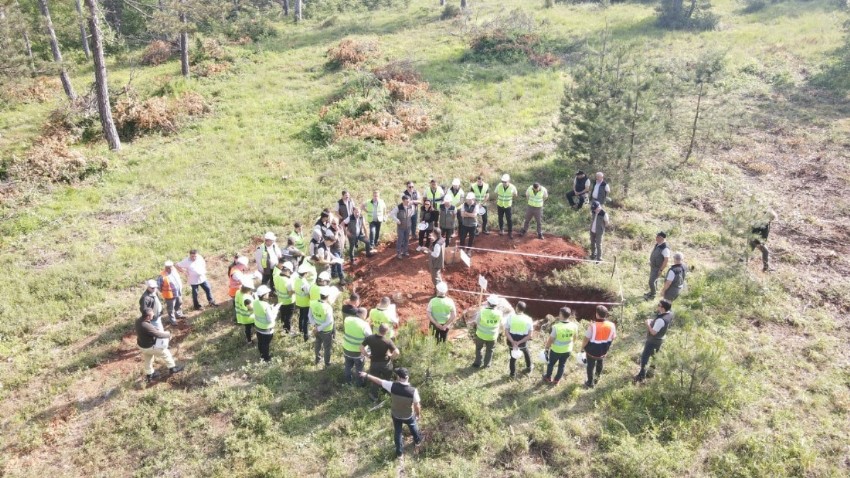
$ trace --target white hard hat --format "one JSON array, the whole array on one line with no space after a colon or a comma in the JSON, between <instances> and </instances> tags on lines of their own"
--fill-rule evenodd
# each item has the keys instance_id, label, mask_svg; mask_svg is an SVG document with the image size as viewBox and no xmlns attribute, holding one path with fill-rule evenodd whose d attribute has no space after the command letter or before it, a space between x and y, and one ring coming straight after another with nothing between
<instances>
[{"instance_id":1,"label":"white hard hat","mask_svg":"<svg viewBox=\"0 0 850 478\"><path fill-rule=\"evenodd\" d=\"M271 290L268 286L264 285L262 285L257 288L256 293L258 296L262 296L271 292Z\"/></svg>"},{"instance_id":2,"label":"white hard hat","mask_svg":"<svg viewBox=\"0 0 850 478\"><path fill-rule=\"evenodd\" d=\"M487 302L491 305L495 306L499 304L501 300L499 296L493 294L488 297Z\"/></svg>"},{"instance_id":3,"label":"white hard hat","mask_svg":"<svg viewBox=\"0 0 850 478\"><path fill-rule=\"evenodd\" d=\"M300 266L299 265L298 272L300 274L305 274L309 272L311 270L308 264L305 263Z\"/></svg>"},{"instance_id":4,"label":"white hard hat","mask_svg":"<svg viewBox=\"0 0 850 478\"><path fill-rule=\"evenodd\" d=\"M327 271L323 271L318 275L318 279L321 280L331 281L331 276L329 272Z\"/></svg>"},{"instance_id":5,"label":"white hard hat","mask_svg":"<svg viewBox=\"0 0 850 478\"><path fill-rule=\"evenodd\" d=\"M269 231L270 232L266 232L264 236L264 240L269 240L276 241L276 236L274 233Z\"/></svg>"},{"instance_id":6,"label":"white hard hat","mask_svg":"<svg viewBox=\"0 0 850 478\"><path fill-rule=\"evenodd\" d=\"M468 194L467 192L466 198L467 200L472 199L476 199L476 197L474 193L473 192L469 192Z\"/></svg>"},{"instance_id":7,"label":"white hard hat","mask_svg":"<svg viewBox=\"0 0 850 478\"><path fill-rule=\"evenodd\" d=\"M331 289L330 287L324 286L320 288L320 296L328 297L330 295Z\"/></svg>"},{"instance_id":8,"label":"white hard hat","mask_svg":"<svg viewBox=\"0 0 850 478\"><path fill-rule=\"evenodd\" d=\"M249 279L247 279L241 281L241 286L244 287L252 289L256 288L255 287L253 281Z\"/></svg>"},{"instance_id":9,"label":"white hard hat","mask_svg":"<svg viewBox=\"0 0 850 478\"><path fill-rule=\"evenodd\" d=\"M175 264L173 262L169 260L170 261L165 261L164 266L167 267L171 267Z\"/></svg>"},{"instance_id":10,"label":"white hard hat","mask_svg":"<svg viewBox=\"0 0 850 478\"><path fill-rule=\"evenodd\" d=\"M510 175L508 174L503 174L501 178L502 183L503 182L507 182L510 181Z\"/></svg>"},{"instance_id":11,"label":"white hard hat","mask_svg":"<svg viewBox=\"0 0 850 478\"><path fill-rule=\"evenodd\" d=\"M443 294L447 293L448 289L448 287L447 283L443 282L439 282L436 286L436 290L438 294Z\"/></svg>"},{"instance_id":12,"label":"white hard hat","mask_svg":"<svg viewBox=\"0 0 850 478\"><path fill-rule=\"evenodd\" d=\"M451 185L454 186L460 186L461 184L461 182L459 178L454 178L452 181Z\"/></svg>"},{"instance_id":13,"label":"white hard hat","mask_svg":"<svg viewBox=\"0 0 850 478\"><path fill-rule=\"evenodd\" d=\"M282 263L282 267L287 270L292 271L294 270L294 267L292 263L288 261L286 261Z\"/></svg>"},{"instance_id":14,"label":"white hard hat","mask_svg":"<svg viewBox=\"0 0 850 478\"><path fill-rule=\"evenodd\" d=\"M239 264L246 266L248 265L248 258L244 256L240 256L236 259L236 263Z\"/></svg>"},{"instance_id":15,"label":"white hard hat","mask_svg":"<svg viewBox=\"0 0 850 478\"><path fill-rule=\"evenodd\" d=\"M521 358L523 354L521 350L517 348L512 348L510 354L511 358L515 360Z\"/></svg>"},{"instance_id":16,"label":"white hard hat","mask_svg":"<svg viewBox=\"0 0 850 478\"><path fill-rule=\"evenodd\" d=\"M147 280L146 282L146 286L149 288L156 288L158 285L156 281L154 280Z\"/></svg>"}]
</instances>

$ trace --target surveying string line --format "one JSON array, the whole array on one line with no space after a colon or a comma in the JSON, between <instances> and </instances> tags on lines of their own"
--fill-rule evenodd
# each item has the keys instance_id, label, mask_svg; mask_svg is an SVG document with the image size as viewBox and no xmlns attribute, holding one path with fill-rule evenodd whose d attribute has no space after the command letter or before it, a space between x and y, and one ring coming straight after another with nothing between
<instances>
[{"instance_id":1,"label":"surveying string line","mask_svg":"<svg viewBox=\"0 0 850 478\"><path fill-rule=\"evenodd\" d=\"M510 251L484 248L460 246L454 246L462 250L466 249L475 250L506 254L526 256L543 258L574 261L577 262L587 262L601 264L610 264L613 262L607 261L598 261L587 259L583 259L566 256L557 256Z\"/></svg>"},{"instance_id":2,"label":"surveying string line","mask_svg":"<svg viewBox=\"0 0 850 478\"><path fill-rule=\"evenodd\" d=\"M505 295L494 293L495 294L502 298L511 299L545 302L567 304L579 304L602 305L612 305L616 306L624 304L622 302L607 302L585 301L554 300L550 299L545 299L531 298L512 296ZM474 295L483 295L483 293L463 290L459 289L449 288L449 291L469 294Z\"/></svg>"}]
</instances>

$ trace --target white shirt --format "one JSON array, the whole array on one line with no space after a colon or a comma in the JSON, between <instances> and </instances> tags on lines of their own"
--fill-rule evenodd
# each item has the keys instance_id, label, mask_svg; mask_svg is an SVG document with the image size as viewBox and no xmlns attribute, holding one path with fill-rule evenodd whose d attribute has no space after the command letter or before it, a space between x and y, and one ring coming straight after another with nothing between
<instances>
[{"instance_id":1,"label":"white shirt","mask_svg":"<svg viewBox=\"0 0 850 478\"><path fill-rule=\"evenodd\" d=\"M652 326L652 330L656 332L660 332L663 328L665 324L664 320L659 318L656 318Z\"/></svg>"},{"instance_id":2,"label":"white shirt","mask_svg":"<svg viewBox=\"0 0 850 478\"><path fill-rule=\"evenodd\" d=\"M394 382L385 380L381 380L381 385L388 393L391 392L391 389ZM420 403L420 398L419 394L418 389L415 389L413 397L413 403ZM399 383L406 385L410 385L408 381L403 381L399 380Z\"/></svg>"},{"instance_id":3,"label":"white shirt","mask_svg":"<svg viewBox=\"0 0 850 478\"><path fill-rule=\"evenodd\" d=\"M442 244L438 243L440 242L435 242L431 255L432 257L436 258L440 256L442 248Z\"/></svg>"},{"instance_id":4,"label":"white shirt","mask_svg":"<svg viewBox=\"0 0 850 478\"><path fill-rule=\"evenodd\" d=\"M207 281L206 273L207 274L205 259L198 253L194 261L187 257L176 265L179 267L187 271L188 279L190 285L198 285Z\"/></svg>"},{"instance_id":5,"label":"white shirt","mask_svg":"<svg viewBox=\"0 0 850 478\"><path fill-rule=\"evenodd\" d=\"M600 182L596 182L594 185L592 194L592 198L596 199L598 197ZM605 191L610 194L610 185L606 184L605 187Z\"/></svg>"}]
</instances>

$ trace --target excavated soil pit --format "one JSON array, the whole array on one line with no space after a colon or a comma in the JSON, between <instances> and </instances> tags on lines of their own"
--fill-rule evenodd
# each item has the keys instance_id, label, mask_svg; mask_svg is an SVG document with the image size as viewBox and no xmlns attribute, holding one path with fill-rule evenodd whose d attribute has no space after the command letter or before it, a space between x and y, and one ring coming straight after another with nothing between
<instances>
[{"instance_id":1,"label":"excavated soil pit","mask_svg":"<svg viewBox=\"0 0 850 478\"><path fill-rule=\"evenodd\" d=\"M545 280L554 270L573 267L577 262L545 257L537 257L482 251L474 251L470 268L461 262L446 265L443 276L450 288L475 292L479 291L478 279L481 274L489 281L488 292L497 294L534 299L597 302L618 302L614 292L575 284L555 286L545 284ZM390 296L396 304L400 322L416 321L423 329L427 328L426 305L435 294L428 270L426 254L415 251L416 243L411 243L410 256L400 260L396 258L394 242L383 246L371 259L361 255L352 271L356 278L351 288L361 296L364 306L372 308L383 296ZM584 249L559 237L546 235L540 241L534 234L511 240L506 236L481 235L475 238L474 247L560 257L585 258ZM580 319L592 319L595 304L564 304L526 299L529 315L538 321L548 314L556 315L561 305L569 305ZM480 295L450 291L448 295L455 300L460 313L478 306L485 298ZM517 299L509 299L512 305Z\"/></svg>"}]
</instances>

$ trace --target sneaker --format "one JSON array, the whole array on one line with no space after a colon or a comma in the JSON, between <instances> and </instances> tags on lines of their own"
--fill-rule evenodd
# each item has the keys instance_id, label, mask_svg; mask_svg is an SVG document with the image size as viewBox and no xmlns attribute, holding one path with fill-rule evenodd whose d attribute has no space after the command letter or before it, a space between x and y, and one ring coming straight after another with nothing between
<instances>
[{"instance_id":1,"label":"sneaker","mask_svg":"<svg viewBox=\"0 0 850 478\"><path fill-rule=\"evenodd\" d=\"M641 375L642 374L638 374L634 377L633 378L633 382L637 383L645 380L645 376Z\"/></svg>"},{"instance_id":2,"label":"sneaker","mask_svg":"<svg viewBox=\"0 0 850 478\"><path fill-rule=\"evenodd\" d=\"M218 307L219 304L214 301L210 301L212 302L209 302L209 306L212 307Z\"/></svg>"},{"instance_id":3,"label":"sneaker","mask_svg":"<svg viewBox=\"0 0 850 478\"><path fill-rule=\"evenodd\" d=\"M178 365L169 369L170 374L176 374L184 370L185 366L183 365Z\"/></svg>"},{"instance_id":4,"label":"sneaker","mask_svg":"<svg viewBox=\"0 0 850 478\"><path fill-rule=\"evenodd\" d=\"M543 379L544 382L547 383L552 383L552 379L549 377L544 376Z\"/></svg>"},{"instance_id":5,"label":"sneaker","mask_svg":"<svg viewBox=\"0 0 850 478\"><path fill-rule=\"evenodd\" d=\"M198 305L197 305L193 307L193 310L198 311L202 310L202 306Z\"/></svg>"},{"instance_id":6,"label":"sneaker","mask_svg":"<svg viewBox=\"0 0 850 478\"><path fill-rule=\"evenodd\" d=\"M177 321L173 318L169 320L170 325L176 326L177 325Z\"/></svg>"},{"instance_id":7,"label":"sneaker","mask_svg":"<svg viewBox=\"0 0 850 478\"><path fill-rule=\"evenodd\" d=\"M593 384L589 382L585 382L583 386L584 386L585 389L591 389L595 386Z\"/></svg>"},{"instance_id":8,"label":"sneaker","mask_svg":"<svg viewBox=\"0 0 850 478\"><path fill-rule=\"evenodd\" d=\"M643 298L647 301L652 300L654 299L654 295L650 293L646 293L648 294L644 294Z\"/></svg>"},{"instance_id":9,"label":"sneaker","mask_svg":"<svg viewBox=\"0 0 850 478\"><path fill-rule=\"evenodd\" d=\"M409 252L406 252L404 253L403 254L404 257L409 257Z\"/></svg>"},{"instance_id":10,"label":"sneaker","mask_svg":"<svg viewBox=\"0 0 850 478\"><path fill-rule=\"evenodd\" d=\"M513 239L513 233L511 232L508 233L509 239Z\"/></svg>"},{"instance_id":11,"label":"sneaker","mask_svg":"<svg viewBox=\"0 0 850 478\"><path fill-rule=\"evenodd\" d=\"M401 259L404 257L400 254L397 254L396 258L400 260Z\"/></svg>"},{"instance_id":12,"label":"sneaker","mask_svg":"<svg viewBox=\"0 0 850 478\"><path fill-rule=\"evenodd\" d=\"M498 235L503 236L504 234L503 230L500 229L498 233Z\"/></svg>"},{"instance_id":13,"label":"sneaker","mask_svg":"<svg viewBox=\"0 0 850 478\"><path fill-rule=\"evenodd\" d=\"M483 234L486 235L490 235L490 231L489 230L487 231L483 231Z\"/></svg>"},{"instance_id":14,"label":"sneaker","mask_svg":"<svg viewBox=\"0 0 850 478\"><path fill-rule=\"evenodd\" d=\"M524 372L527 375L532 373L534 368L533 365L530 367L525 369Z\"/></svg>"},{"instance_id":15,"label":"sneaker","mask_svg":"<svg viewBox=\"0 0 850 478\"><path fill-rule=\"evenodd\" d=\"M519 236L522 237L526 234L526 231L525 230L521 230L519 233Z\"/></svg>"},{"instance_id":16,"label":"sneaker","mask_svg":"<svg viewBox=\"0 0 850 478\"><path fill-rule=\"evenodd\" d=\"M516 374L514 373L509 373L509 378L514 379L512 378L516 378Z\"/></svg>"},{"instance_id":17,"label":"sneaker","mask_svg":"<svg viewBox=\"0 0 850 478\"><path fill-rule=\"evenodd\" d=\"M479 363L473 363L471 366L475 368L481 368L481 364Z\"/></svg>"},{"instance_id":18,"label":"sneaker","mask_svg":"<svg viewBox=\"0 0 850 478\"><path fill-rule=\"evenodd\" d=\"M151 374L146 375L146 381L149 383L156 379L157 378L159 378L160 374L158 371L156 371Z\"/></svg>"}]
</instances>

